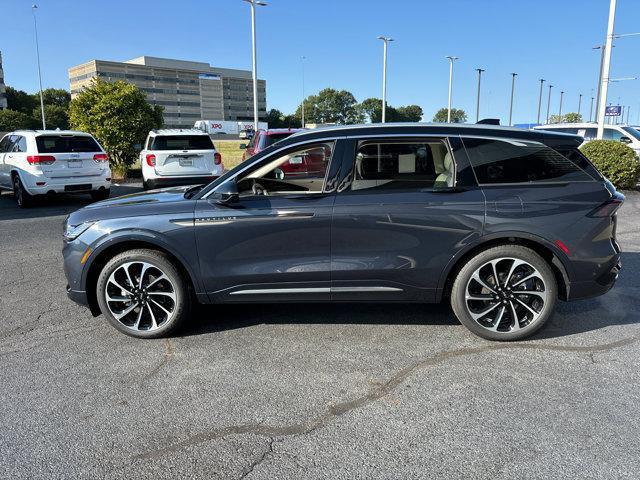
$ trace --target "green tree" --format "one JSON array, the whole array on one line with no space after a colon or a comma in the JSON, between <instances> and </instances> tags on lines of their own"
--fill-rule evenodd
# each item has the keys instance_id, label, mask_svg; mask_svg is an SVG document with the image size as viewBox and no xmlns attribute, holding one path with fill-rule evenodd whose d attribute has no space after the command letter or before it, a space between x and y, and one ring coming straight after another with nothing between
<instances>
[{"instance_id":1,"label":"green tree","mask_svg":"<svg viewBox=\"0 0 640 480\"><path fill-rule=\"evenodd\" d=\"M421 120L423 113L422 108L416 105L411 105L395 108L387 103L386 114L386 122L417 122ZM359 108L368 121L372 123L376 123L381 122L382 116L382 100L375 98L369 98L360 103Z\"/></svg>"},{"instance_id":2,"label":"green tree","mask_svg":"<svg viewBox=\"0 0 640 480\"><path fill-rule=\"evenodd\" d=\"M403 106L397 108L398 113L401 118L400 122L401 121L408 122L421 122L423 115L423 111L421 107L417 105L409 105Z\"/></svg>"},{"instance_id":3,"label":"green tree","mask_svg":"<svg viewBox=\"0 0 640 480\"><path fill-rule=\"evenodd\" d=\"M461 109L451 108L451 123L464 123L467 119L467 115L465 111ZM433 122L437 122L442 123L447 122L448 113L448 109L445 107L437 111L437 112L433 118Z\"/></svg>"},{"instance_id":4,"label":"green tree","mask_svg":"<svg viewBox=\"0 0 640 480\"><path fill-rule=\"evenodd\" d=\"M353 94L345 90L337 90L330 88L325 88L316 95L312 95L304 99L305 113L305 123L325 123L348 124L363 123L364 117ZM299 105L295 113L295 118L301 121L302 105Z\"/></svg>"},{"instance_id":5,"label":"green tree","mask_svg":"<svg viewBox=\"0 0 640 480\"><path fill-rule=\"evenodd\" d=\"M33 129L38 128L39 124L33 117L22 112L10 109L0 109L0 132L6 132L23 129Z\"/></svg>"},{"instance_id":6,"label":"green tree","mask_svg":"<svg viewBox=\"0 0 640 480\"><path fill-rule=\"evenodd\" d=\"M159 128L163 125L162 107L150 105L147 101L145 93L136 86L122 81L111 83L96 79L89 87L84 89L75 99L71 101L69 119L72 128L88 132L95 136L109 154L114 170L119 174L125 175L131 165L135 162L138 152L136 146L142 144L150 130Z\"/></svg>"},{"instance_id":7,"label":"green tree","mask_svg":"<svg viewBox=\"0 0 640 480\"><path fill-rule=\"evenodd\" d=\"M54 129L69 130L69 111L68 107L54 104L45 104L44 110L45 112L45 118L47 129ZM39 106L32 111L32 116L36 122L40 125L41 119L41 110Z\"/></svg>"},{"instance_id":8,"label":"green tree","mask_svg":"<svg viewBox=\"0 0 640 480\"><path fill-rule=\"evenodd\" d=\"M581 114L575 112L571 112L561 116L557 115L551 115L549 119L549 123L579 123L583 121Z\"/></svg>"},{"instance_id":9,"label":"green tree","mask_svg":"<svg viewBox=\"0 0 640 480\"><path fill-rule=\"evenodd\" d=\"M21 90L17 90L12 87L8 86L6 88L7 108L31 116L35 107L39 105L39 100L36 96L27 93Z\"/></svg>"},{"instance_id":10,"label":"green tree","mask_svg":"<svg viewBox=\"0 0 640 480\"><path fill-rule=\"evenodd\" d=\"M66 108L68 108L71 101L71 94L67 90L61 89L50 88L43 90L43 101L45 106L50 105L54 105ZM36 97L36 102L39 102L39 94L37 93L33 95Z\"/></svg>"}]
</instances>

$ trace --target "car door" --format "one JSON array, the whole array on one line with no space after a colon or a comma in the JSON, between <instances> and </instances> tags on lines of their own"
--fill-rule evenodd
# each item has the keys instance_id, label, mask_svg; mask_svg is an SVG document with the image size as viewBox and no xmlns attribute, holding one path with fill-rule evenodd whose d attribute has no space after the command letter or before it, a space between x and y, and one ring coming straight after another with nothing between
<instances>
[{"instance_id":1,"label":"car door","mask_svg":"<svg viewBox=\"0 0 640 480\"><path fill-rule=\"evenodd\" d=\"M10 140L10 135L5 135L0 141L0 186L7 188L11 188L11 181L9 173L10 169L6 163L5 158L11 147L12 143Z\"/></svg>"},{"instance_id":2,"label":"car door","mask_svg":"<svg viewBox=\"0 0 640 480\"><path fill-rule=\"evenodd\" d=\"M331 239L331 300L386 300L433 301L440 284L443 271L454 254L482 235L485 207L483 192L477 187L459 139L440 137L380 137L351 140L345 147L345 155L333 212Z\"/></svg>"},{"instance_id":3,"label":"car door","mask_svg":"<svg viewBox=\"0 0 640 480\"><path fill-rule=\"evenodd\" d=\"M214 189L211 195L196 202L195 227L201 274L206 289L212 301L233 301L328 300L330 289L330 236L332 207L335 197L334 187L341 156L341 143L337 140L309 142L279 149L247 166L243 171L227 181L233 183L240 193L235 203L220 204ZM289 177L280 167L293 159L322 152L326 156L324 172L301 176Z\"/></svg>"}]
</instances>

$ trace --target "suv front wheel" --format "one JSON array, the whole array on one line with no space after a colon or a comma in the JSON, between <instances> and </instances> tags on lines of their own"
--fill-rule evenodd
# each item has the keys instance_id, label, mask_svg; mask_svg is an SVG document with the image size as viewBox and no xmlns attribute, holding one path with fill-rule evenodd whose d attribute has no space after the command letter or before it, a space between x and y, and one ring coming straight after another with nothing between
<instances>
[{"instance_id":1,"label":"suv front wheel","mask_svg":"<svg viewBox=\"0 0 640 480\"><path fill-rule=\"evenodd\" d=\"M543 326L553 313L557 297L557 283L553 272L547 262L534 251L519 245L502 245L482 251L470 259L459 272L454 282L451 294L451 304L454 312L461 323L478 336L491 340L519 340L532 334Z\"/></svg>"},{"instance_id":2,"label":"suv front wheel","mask_svg":"<svg viewBox=\"0 0 640 480\"><path fill-rule=\"evenodd\" d=\"M138 249L124 252L117 255L104 266L98 277L97 286L97 299L101 311L113 326L122 332L135 337L144 338L154 338L166 336L175 331L188 317L191 301L188 285L180 272L164 253L152 250Z\"/></svg>"}]
</instances>

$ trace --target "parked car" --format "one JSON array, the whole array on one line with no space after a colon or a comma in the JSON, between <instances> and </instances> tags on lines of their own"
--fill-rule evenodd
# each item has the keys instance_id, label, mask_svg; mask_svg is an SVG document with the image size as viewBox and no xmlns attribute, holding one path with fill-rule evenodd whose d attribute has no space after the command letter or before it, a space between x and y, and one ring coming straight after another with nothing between
<instances>
[{"instance_id":1,"label":"parked car","mask_svg":"<svg viewBox=\"0 0 640 480\"><path fill-rule=\"evenodd\" d=\"M102 313L115 328L130 335L147 338L167 335L187 320L194 299L202 303L265 302L449 302L457 318L476 335L493 340L517 340L536 332L552 316L557 300L576 300L604 294L614 285L620 269L620 249L616 241L616 212L625 199L578 150L582 137L483 125L389 124L344 127L298 133L267 148L207 186L134 194L94 204L72 213L65 224L64 257L69 297L90 308L94 315ZM282 166L309 152L326 157L323 170L302 178L283 172Z\"/></svg>"},{"instance_id":2,"label":"parked car","mask_svg":"<svg viewBox=\"0 0 640 480\"><path fill-rule=\"evenodd\" d=\"M165 130L154 130L149 133L145 143L145 147L140 154L140 162L142 166L143 185L145 189L173 186L197 184L205 184L222 175L224 169L221 154L217 152L209 135L197 129L167 129Z\"/></svg>"},{"instance_id":3,"label":"parked car","mask_svg":"<svg viewBox=\"0 0 640 480\"><path fill-rule=\"evenodd\" d=\"M0 190L13 190L17 202L20 207L30 207L36 195L59 193L89 193L94 200L101 200L109 197L111 181L111 172L107 155L101 146L90 134L76 131L21 130L6 134L0 141Z\"/></svg>"},{"instance_id":4,"label":"parked car","mask_svg":"<svg viewBox=\"0 0 640 480\"><path fill-rule=\"evenodd\" d=\"M241 144L240 148L244 150L242 161L246 160L277 142L286 138L296 133L303 131L303 129L259 129L250 137L251 139L248 144Z\"/></svg>"},{"instance_id":5,"label":"parked car","mask_svg":"<svg viewBox=\"0 0 640 480\"><path fill-rule=\"evenodd\" d=\"M636 128L625 125L605 125L603 139L610 140L619 141L628 145L635 150L636 154L640 154L640 133ZM583 138L585 143L596 139L597 133L597 124L591 123L560 123L533 127L537 130L544 130L574 134L578 135Z\"/></svg>"}]
</instances>

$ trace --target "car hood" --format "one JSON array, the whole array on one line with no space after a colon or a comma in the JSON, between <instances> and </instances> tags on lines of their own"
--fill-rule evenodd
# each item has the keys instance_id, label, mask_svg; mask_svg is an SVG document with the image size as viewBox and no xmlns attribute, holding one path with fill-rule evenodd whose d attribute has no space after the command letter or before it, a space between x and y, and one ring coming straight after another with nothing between
<instances>
[{"instance_id":1,"label":"car hood","mask_svg":"<svg viewBox=\"0 0 640 480\"><path fill-rule=\"evenodd\" d=\"M73 226L84 222L147 215L154 215L172 213L193 213L195 201L184 197L184 193L191 187L175 187L130 194L93 203L71 214L68 221Z\"/></svg>"}]
</instances>

